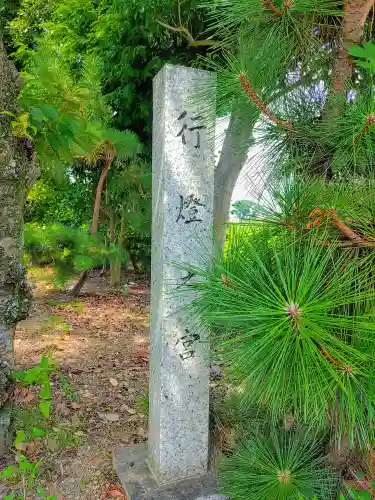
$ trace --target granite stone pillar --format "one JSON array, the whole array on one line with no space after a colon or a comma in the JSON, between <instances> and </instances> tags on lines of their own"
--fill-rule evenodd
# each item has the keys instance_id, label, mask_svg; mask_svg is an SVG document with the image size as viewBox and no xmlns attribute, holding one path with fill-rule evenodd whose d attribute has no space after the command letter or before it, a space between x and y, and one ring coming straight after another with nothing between
<instances>
[{"instance_id":1,"label":"granite stone pillar","mask_svg":"<svg viewBox=\"0 0 375 500\"><path fill-rule=\"evenodd\" d=\"M212 253L215 123L215 75L210 72L176 66L166 65L154 79L153 106L152 270L150 334L149 431L147 448L141 446L116 451L114 458L115 467L129 499L156 500L217 500L224 497L215 494L216 480L207 472L209 423L209 348L205 332L196 326L183 309L193 297L176 289L194 277L178 267L175 263L202 264L202 256L207 261Z\"/></svg>"},{"instance_id":2,"label":"granite stone pillar","mask_svg":"<svg viewBox=\"0 0 375 500\"><path fill-rule=\"evenodd\" d=\"M191 296L171 293L174 288L189 279L186 272L177 268L175 263L203 264L198 260L204 251L212 248L215 108L213 100L202 103L198 92L215 94L215 77L213 73L189 68L166 65L154 79L153 154L153 194L151 316L150 396L149 433L148 445L150 466L158 481L165 483L203 474L207 471L209 392L209 371L208 344L203 333L190 326L187 318L181 312L182 307L192 300Z\"/></svg>"}]
</instances>

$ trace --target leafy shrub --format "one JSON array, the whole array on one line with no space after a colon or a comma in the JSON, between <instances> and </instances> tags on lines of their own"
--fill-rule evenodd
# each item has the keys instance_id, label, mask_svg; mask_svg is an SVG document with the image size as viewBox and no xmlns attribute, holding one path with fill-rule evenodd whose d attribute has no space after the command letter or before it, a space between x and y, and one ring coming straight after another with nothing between
<instances>
[{"instance_id":1,"label":"leafy shrub","mask_svg":"<svg viewBox=\"0 0 375 500\"><path fill-rule=\"evenodd\" d=\"M28 223L25 227L25 239L24 243L27 261L34 265L52 264L56 272L56 282L63 283L80 272L101 266L106 263L119 259L123 261L127 261L127 253L114 246L106 248L101 240L92 238L85 229L66 227L60 224L42 226L32 223Z\"/></svg>"}]
</instances>

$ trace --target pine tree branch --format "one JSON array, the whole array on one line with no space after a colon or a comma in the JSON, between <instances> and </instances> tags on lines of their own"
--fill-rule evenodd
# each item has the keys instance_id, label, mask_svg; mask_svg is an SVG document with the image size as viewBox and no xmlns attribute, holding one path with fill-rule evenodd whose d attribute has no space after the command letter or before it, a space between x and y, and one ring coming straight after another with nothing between
<instances>
[{"instance_id":1,"label":"pine tree branch","mask_svg":"<svg viewBox=\"0 0 375 500\"><path fill-rule=\"evenodd\" d=\"M367 240L361 236L353 230L337 217L333 211L331 211L332 215L332 222L342 233L342 234L355 244L359 243L363 243Z\"/></svg>"},{"instance_id":2,"label":"pine tree branch","mask_svg":"<svg viewBox=\"0 0 375 500\"><path fill-rule=\"evenodd\" d=\"M211 47L217 44L217 41L209 38L201 40L196 40L190 32L186 27L181 25L179 26L172 26L166 23L161 20L157 19L158 24L164 27L173 32L179 33L188 41L188 45L194 47Z\"/></svg>"},{"instance_id":3,"label":"pine tree branch","mask_svg":"<svg viewBox=\"0 0 375 500\"><path fill-rule=\"evenodd\" d=\"M334 366L338 367L343 371L348 373L352 373L353 370L351 366L345 365L343 365L337 361L331 356L327 350L320 345L318 345L318 347L320 351L327 360L328 362Z\"/></svg>"},{"instance_id":4,"label":"pine tree branch","mask_svg":"<svg viewBox=\"0 0 375 500\"><path fill-rule=\"evenodd\" d=\"M319 344L319 349L320 351L327 360L330 363L335 366L340 366L340 363L335 360L334 359L329 353L329 352L320 345Z\"/></svg>"},{"instance_id":5,"label":"pine tree branch","mask_svg":"<svg viewBox=\"0 0 375 500\"><path fill-rule=\"evenodd\" d=\"M370 113L366 120L365 124L362 131L357 135L353 141L353 144L356 144L360 139L360 138L366 134L371 126L372 125L375 123L375 115L374 113Z\"/></svg>"},{"instance_id":6,"label":"pine tree branch","mask_svg":"<svg viewBox=\"0 0 375 500\"><path fill-rule=\"evenodd\" d=\"M260 99L255 90L252 86L250 81L244 74L240 74L239 79L241 83L241 86L244 91L249 97L254 104L258 107L267 118L279 126L284 127L291 129L292 127L292 121L284 121L280 120L274 115L269 111L268 106L265 102Z\"/></svg>"},{"instance_id":7,"label":"pine tree branch","mask_svg":"<svg viewBox=\"0 0 375 500\"><path fill-rule=\"evenodd\" d=\"M284 220L281 220L279 223L280 225L289 229L292 231L296 231L297 230L296 227L293 226L288 223Z\"/></svg>"},{"instance_id":8,"label":"pine tree branch","mask_svg":"<svg viewBox=\"0 0 375 500\"><path fill-rule=\"evenodd\" d=\"M332 247L343 248L375 248L375 241L365 241L355 242L348 240L347 241L343 241L335 242L333 243L328 241L324 242L321 242L317 243L321 246L328 247L334 246Z\"/></svg>"},{"instance_id":9,"label":"pine tree branch","mask_svg":"<svg viewBox=\"0 0 375 500\"><path fill-rule=\"evenodd\" d=\"M370 11L374 4L374 0L349 0L344 7L344 16L343 18L339 49L334 64L332 78L332 90L336 92L345 92L345 81L351 77L353 68L352 60L348 53L351 46L360 44L363 36L365 23Z\"/></svg>"},{"instance_id":10,"label":"pine tree branch","mask_svg":"<svg viewBox=\"0 0 375 500\"><path fill-rule=\"evenodd\" d=\"M307 229L317 226L321 224L321 217L329 220L339 229L342 234L352 242L352 244L363 243L367 241L366 239L361 236L356 232L348 226L340 219L337 216L334 209L332 208L328 210L316 208L310 213L309 217L311 221L306 226Z\"/></svg>"},{"instance_id":11,"label":"pine tree branch","mask_svg":"<svg viewBox=\"0 0 375 500\"><path fill-rule=\"evenodd\" d=\"M277 17L281 17L283 15L282 11L279 10L277 6L274 5L271 1L267 0L263 0L263 4L273 12Z\"/></svg>"},{"instance_id":12,"label":"pine tree branch","mask_svg":"<svg viewBox=\"0 0 375 500\"><path fill-rule=\"evenodd\" d=\"M272 11L277 17L281 17L292 8L292 0L284 0L283 5L283 9L282 11L274 4L269 0L262 0L263 5Z\"/></svg>"}]
</instances>

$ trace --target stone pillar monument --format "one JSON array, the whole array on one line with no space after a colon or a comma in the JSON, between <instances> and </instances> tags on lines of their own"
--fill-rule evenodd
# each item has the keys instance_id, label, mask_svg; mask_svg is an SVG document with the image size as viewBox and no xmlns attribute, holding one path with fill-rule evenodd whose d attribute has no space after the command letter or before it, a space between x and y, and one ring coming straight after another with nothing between
<instances>
[{"instance_id":1,"label":"stone pillar monument","mask_svg":"<svg viewBox=\"0 0 375 500\"><path fill-rule=\"evenodd\" d=\"M122 450L115 455L116 468L130 500L136 499L183 500L222 498L212 494L215 490L215 480L207 473L209 418L209 367L208 344L204 331L195 327L183 309L193 298L176 289L195 277L177 267L175 263L202 264L201 257L209 258L212 250L215 124L215 77L213 73L189 68L166 65L154 79L153 100L153 177L152 264L150 350L149 436L147 450ZM131 460L133 464L132 471L129 465Z\"/></svg>"}]
</instances>

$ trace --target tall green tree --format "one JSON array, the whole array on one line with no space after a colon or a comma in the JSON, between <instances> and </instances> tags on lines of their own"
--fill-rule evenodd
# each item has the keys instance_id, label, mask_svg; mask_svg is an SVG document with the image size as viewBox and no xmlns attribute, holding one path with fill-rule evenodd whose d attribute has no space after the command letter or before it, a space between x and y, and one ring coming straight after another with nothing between
<instances>
[{"instance_id":1,"label":"tall green tree","mask_svg":"<svg viewBox=\"0 0 375 500\"><path fill-rule=\"evenodd\" d=\"M136 135L130 132L119 131L112 129L104 129L101 133L101 137L89 153L81 157L87 164L96 166L100 165L100 176L97 184L91 224L91 236L96 237L98 232L100 210L103 190L109 172L115 160L122 161L134 159L140 151L140 144ZM88 277L88 272L84 271L79 280L71 292L74 297L78 294Z\"/></svg>"},{"instance_id":2,"label":"tall green tree","mask_svg":"<svg viewBox=\"0 0 375 500\"><path fill-rule=\"evenodd\" d=\"M113 111L112 125L121 130L128 129L135 132L150 152L151 143L152 79L165 63L188 64L196 59L197 54L204 54L207 48L190 46L158 22L162 20L173 23L178 14L178 1L162 0L132 0L125 2L118 0L86 0L82 2L71 0L41 2L40 0L21 0L19 10L8 26L9 43L12 49L16 51L16 62L22 67L37 48L42 41L57 44L60 56L71 65L76 74L80 74L82 63L88 55L94 55L99 63L101 85L107 103ZM204 15L197 7L196 0L190 0L182 5L183 16L188 16L197 33L204 30Z\"/></svg>"}]
</instances>

